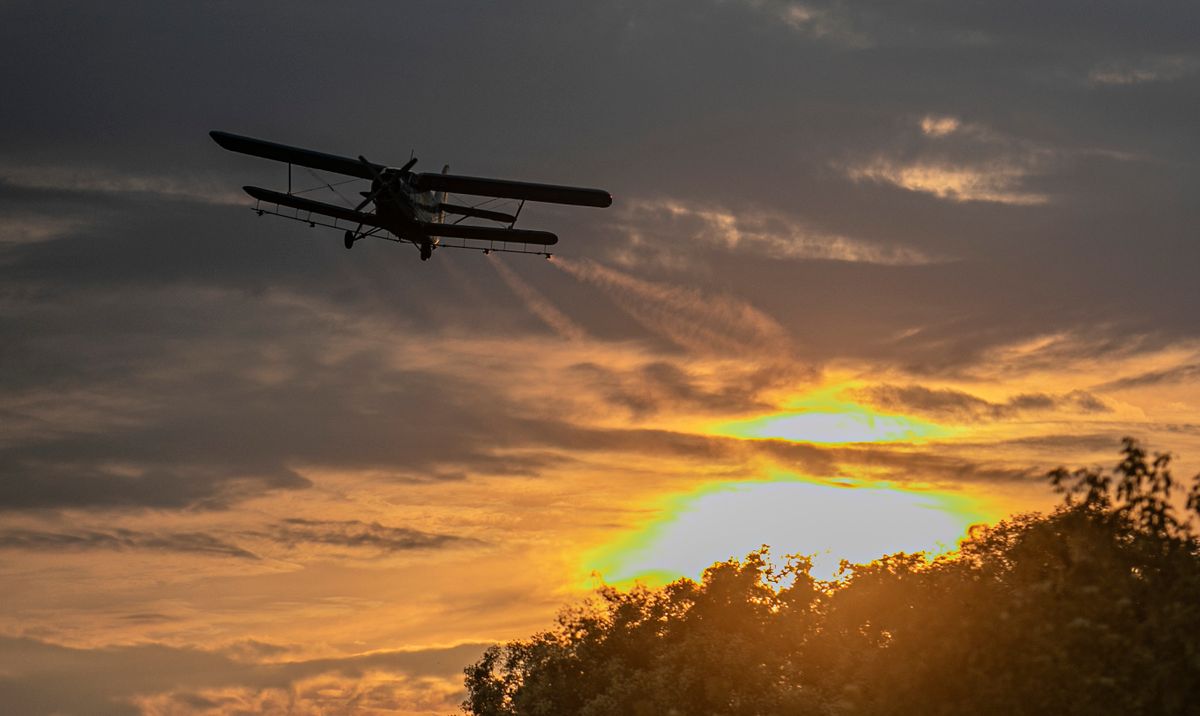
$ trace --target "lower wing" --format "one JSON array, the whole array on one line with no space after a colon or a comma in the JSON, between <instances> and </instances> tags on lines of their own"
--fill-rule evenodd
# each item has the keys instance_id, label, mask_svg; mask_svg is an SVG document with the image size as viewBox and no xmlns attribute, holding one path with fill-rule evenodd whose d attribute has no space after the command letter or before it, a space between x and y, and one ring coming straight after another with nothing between
<instances>
[{"instance_id":1,"label":"lower wing","mask_svg":"<svg viewBox=\"0 0 1200 716\"><path fill-rule=\"evenodd\" d=\"M558 237L553 233L533 230L472 226L423 222L417 225L421 231L430 236L435 236L484 241L496 241L514 243L536 244L546 246L557 244Z\"/></svg>"},{"instance_id":2,"label":"lower wing","mask_svg":"<svg viewBox=\"0 0 1200 716\"><path fill-rule=\"evenodd\" d=\"M286 206L299 210L359 223L368 226L381 226L376 216L344 207L329 204L274 191L252 186L244 186L244 190L252 197L260 201Z\"/></svg>"}]
</instances>

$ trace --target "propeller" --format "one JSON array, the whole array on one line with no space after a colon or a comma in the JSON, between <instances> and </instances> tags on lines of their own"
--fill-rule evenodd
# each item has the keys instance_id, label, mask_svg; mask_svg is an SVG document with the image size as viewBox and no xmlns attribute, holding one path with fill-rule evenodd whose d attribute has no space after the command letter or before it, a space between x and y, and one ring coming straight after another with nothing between
<instances>
[{"instance_id":1,"label":"propeller","mask_svg":"<svg viewBox=\"0 0 1200 716\"><path fill-rule=\"evenodd\" d=\"M370 192L360 192L364 199L354 210L359 211L376 198L383 191L391 189L395 181L408 172L419 160L414 156L400 168L395 170L389 169L381 172L369 161L363 155L359 155L358 159L366 167L373 177L373 185Z\"/></svg>"}]
</instances>

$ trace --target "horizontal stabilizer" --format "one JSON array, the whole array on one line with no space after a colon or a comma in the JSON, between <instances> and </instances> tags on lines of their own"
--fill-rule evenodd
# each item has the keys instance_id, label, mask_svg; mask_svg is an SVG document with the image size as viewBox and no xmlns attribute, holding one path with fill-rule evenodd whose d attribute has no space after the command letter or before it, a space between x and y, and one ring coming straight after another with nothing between
<instances>
[{"instance_id":1,"label":"horizontal stabilizer","mask_svg":"<svg viewBox=\"0 0 1200 716\"><path fill-rule=\"evenodd\" d=\"M247 186L243 189L252 197L260 201L291 207L295 209L371 226L380 226L378 219L375 215L353 210L346 207L342 207L252 186Z\"/></svg>"},{"instance_id":2,"label":"horizontal stabilizer","mask_svg":"<svg viewBox=\"0 0 1200 716\"><path fill-rule=\"evenodd\" d=\"M512 215L500 212L445 203L438 204L438 209L445 212L468 217L484 219L509 224L516 222L516 217Z\"/></svg>"},{"instance_id":3,"label":"horizontal stabilizer","mask_svg":"<svg viewBox=\"0 0 1200 716\"><path fill-rule=\"evenodd\" d=\"M420 173L415 175L417 189L424 191L435 191L551 203L597 207L602 208L612 205L612 196L605 190L503 180L435 173Z\"/></svg>"},{"instance_id":4,"label":"horizontal stabilizer","mask_svg":"<svg viewBox=\"0 0 1200 716\"><path fill-rule=\"evenodd\" d=\"M433 223L420 223L420 230L431 236L435 236L485 241L496 241L514 243L536 244L547 246L557 243L558 237L550 232L531 230L473 226Z\"/></svg>"},{"instance_id":5,"label":"horizontal stabilizer","mask_svg":"<svg viewBox=\"0 0 1200 716\"><path fill-rule=\"evenodd\" d=\"M372 179L385 170L384 166L376 164L367 165L358 159L333 155L220 131L213 131L209 134L220 146L228 150L259 157L365 179Z\"/></svg>"}]
</instances>

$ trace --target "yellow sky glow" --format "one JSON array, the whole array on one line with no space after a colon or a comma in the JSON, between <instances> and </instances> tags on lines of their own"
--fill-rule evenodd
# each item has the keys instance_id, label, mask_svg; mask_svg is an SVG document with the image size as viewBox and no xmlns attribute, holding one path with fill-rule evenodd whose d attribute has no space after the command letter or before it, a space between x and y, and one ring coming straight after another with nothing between
<instances>
[{"instance_id":1,"label":"yellow sky glow","mask_svg":"<svg viewBox=\"0 0 1200 716\"><path fill-rule=\"evenodd\" d=\"M864 563L895 551L941 553L954 549L970 525L995 519L999 516L981 500L958 493L907 489L885 484L871 484L852 481L836 484L782 473L768 480L710 484L689 495L668 500L662 506L662 517L637 532L590 555L586 566L610 584L639 580L657 585L684 576L695 578L713 562L743 555L767 543L775 555L794 553L814 555L814 576L833 578L841 559Z\"/></svg>"},{"instance_id":2,"label":"yellow sky glow","mask_svg":"<svg viewBox=\"0 0 1200 716\"><path fill-rule=\"evenodd\" d=\"M655 508L660 516L637 531L590 554L585 566L611 584L637 580L662 584L682 576L697 578L708 564L733 557L741 557L764 544L770 544L776 555L794 553L814 556L814 575L832 579L842 559L865 563L889 553L923 551L934 555L954 549L970 525L999 518L1000 514L981 498L958 492L941 492L861 479L823 480L776 470L767 479L709 482L686 494L664 498ZM841 397L858 385L857 381L837 382L782 402L780 410L770 415L707 426L708 433L746 439L776 439L819 444L879 443L915 443L955 435L962 431L902 415L883 414Z\"/></svg>"},{"instance_id":3,"label":"yellow sky glow","mask_svg":"<svg viewBox=\"0 0 1200 716\"><path fill-rule=\"evenodd\" d=\"M849 383L835 385L805 395L788 402L783 411L765 416L710 426L708 433L750 439L781 439L796 442L827 444L881 442L914 442L935 438L948 437L956 434L957 430L906 416L880 414L865 406L838 398L839 394L854 385Z\"/></svg>"}]
</instances>

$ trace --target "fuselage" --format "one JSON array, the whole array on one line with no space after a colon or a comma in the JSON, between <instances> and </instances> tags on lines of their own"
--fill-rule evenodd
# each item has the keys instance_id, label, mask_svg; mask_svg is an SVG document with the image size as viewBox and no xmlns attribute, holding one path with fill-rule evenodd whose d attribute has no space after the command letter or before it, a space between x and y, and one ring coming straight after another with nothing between
<instances>
[{"instance_id":1,"label":"fuselage","mask_svg":"<svg viewBox=\"0 0 1200 716\"><path fill-rule=\"evenodd\" d=\"M432 191L418 191L412 184L412 175L406 173L402 175L385 175L386 180L392 182L392 187L378 192L378 179L372 181L372 192L376 192L375 202L375 212L387 230L401 238L425 241L433 240L420 228L420 224L440 222L440 215L438 194Z\"/></svg>"}]
</instances>

